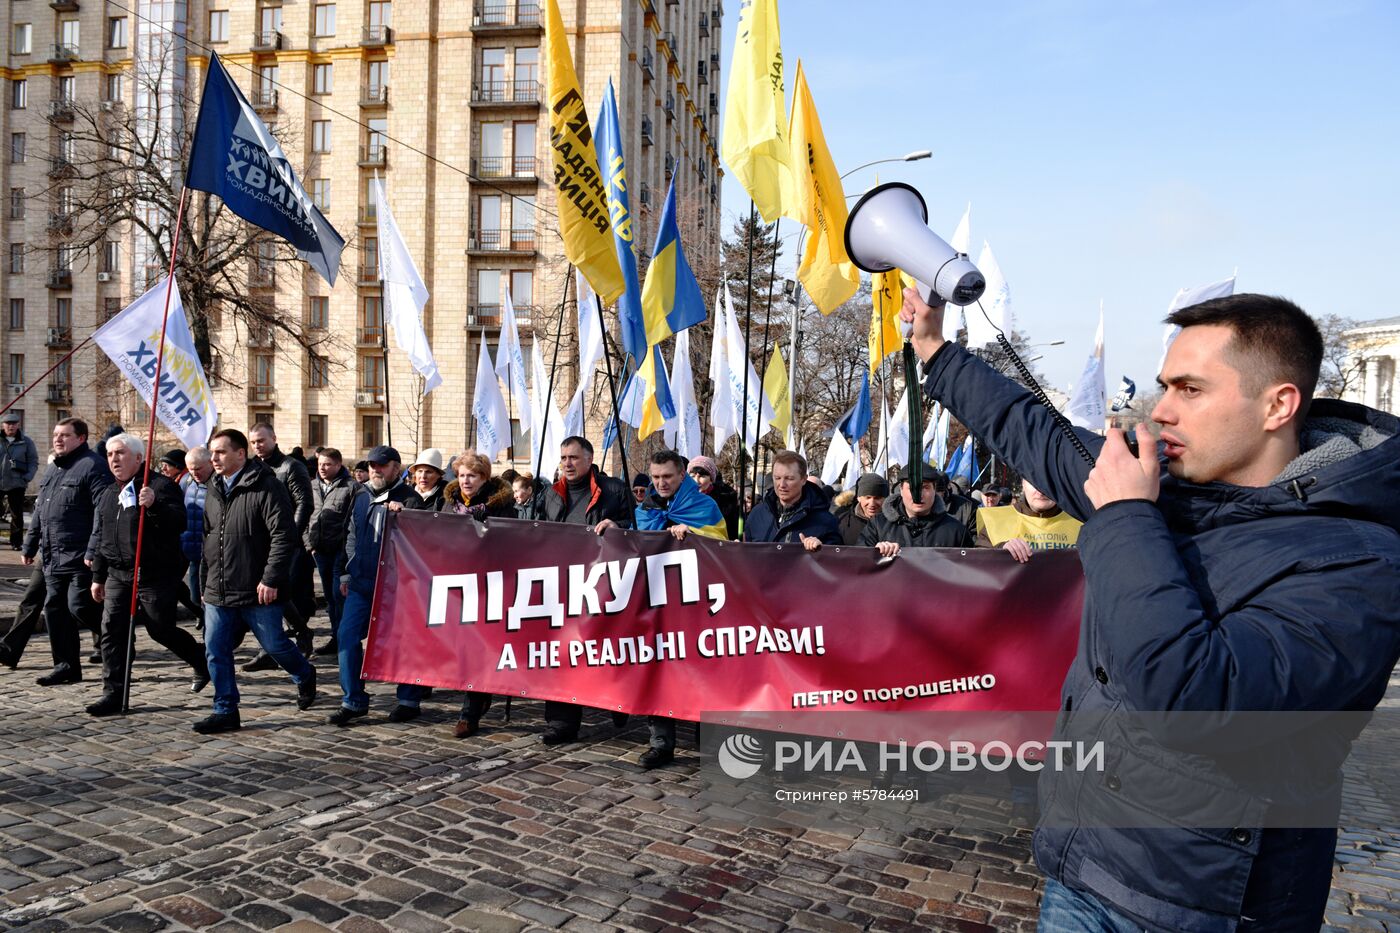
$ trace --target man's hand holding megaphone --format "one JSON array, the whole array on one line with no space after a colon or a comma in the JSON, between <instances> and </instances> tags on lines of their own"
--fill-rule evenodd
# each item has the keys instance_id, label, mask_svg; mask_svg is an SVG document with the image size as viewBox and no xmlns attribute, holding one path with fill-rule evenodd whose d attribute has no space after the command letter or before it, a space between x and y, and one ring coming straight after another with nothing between
<instances>
[{"instance_id":1,"label":"man's hand holding megaphone","mask_svg":"<svg viewBox=\"0 0 1400 933\"><path fill-rule=\"evenodd\" d=\"M921 298L917 289L910 287L903 290L904 301L899 317L909 332L909 341L924 366L943 344L943 325L946 305L930 306Z\"/></svg>"}]
</instances>

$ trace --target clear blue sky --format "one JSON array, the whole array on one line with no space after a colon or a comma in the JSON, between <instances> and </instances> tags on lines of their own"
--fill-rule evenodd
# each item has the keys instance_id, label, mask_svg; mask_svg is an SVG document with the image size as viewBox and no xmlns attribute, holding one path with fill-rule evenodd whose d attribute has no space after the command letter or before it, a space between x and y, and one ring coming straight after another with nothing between
<instances>
[{"instance_id":1,"label":"clear blue sky","mask_svg":"<svg viewBox=\"0 0 1400 933\"><path fill-rule=\"evenodd\" d=\"M1362 319L1400 314L1393 275L1400 253L1400 5L1393 2L1167 2L1163 0L975 4L778 0L789 93L801 57L838 170L917 149L932 149L933 159L864 170L846 181L848 194L881 180L909 181L926 196L932 228L949 237L970 200L974 258L988 239L1010 286L1017 323L1035 341L1066 340L1037 364L1059 389L1077 378L1092 344L1100 298L1105 307L1107 381L1110 395L1125 372L1145 391L1156 375L1163 313L1177 289L1223 278L1239 267L1238 290L1286 295L1315 315L1331 313ZM727 225L748 210L749 196L727 175L723 194ZM726 0L724 23L725 81L739 17L739 2Z\"/></svg>"}]
</instances>

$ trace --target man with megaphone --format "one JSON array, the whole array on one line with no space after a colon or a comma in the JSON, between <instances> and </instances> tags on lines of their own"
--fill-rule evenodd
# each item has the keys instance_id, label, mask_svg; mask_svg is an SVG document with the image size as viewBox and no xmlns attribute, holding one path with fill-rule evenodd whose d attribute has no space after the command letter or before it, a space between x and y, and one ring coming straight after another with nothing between
<instances>
[{"instance_id":1,"label":"man with megaphone","mask_svg":"<svg viewBox=\"0 0 1400 933\"><path fill-rule=\"evenodd\" d=\"M1137 456L1117 429L1103 437L1067 426L1027 391L942 337L943 305L907 288L902 318L909 326L923 387L1020 474L1085 523L1078 540L1086 581L1086 603L1077 655L1064 681L1057 739L1089 728L1107 749L1104 771L1043 770L1040 782L1042 816L1034 838L1035 860L1048 877L1041 904L1041 930L1316 931L1328 896L1340 803L1341 764L1386 687L1400 649L1400 419L1359 405L1312 398L1323 351L1317 326L1303 310L1281 298L1242 293L1174 311L1167 320L1181 327L1158 378L1165 394L1150 415L1161 427L1160 447L1145 424L1137 427Z\"/></svg>"}]
</instances>

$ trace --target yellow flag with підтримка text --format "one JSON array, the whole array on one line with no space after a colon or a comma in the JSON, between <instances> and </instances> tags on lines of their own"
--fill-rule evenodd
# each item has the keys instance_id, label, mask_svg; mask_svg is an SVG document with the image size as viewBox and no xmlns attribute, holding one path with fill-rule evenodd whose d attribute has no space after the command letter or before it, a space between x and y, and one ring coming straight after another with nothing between
<instances>
[{"instance_id":1,"label":"yellow flag with \u043f\u0456\u0434\u0442\u0440\u0438\u043c\u043a\u0430 text","mask_svg":"<svg viewBox=\"0 0 1400 933\"><path fill-rule=\"evenodd\" d=\"M789 163L789 129L786 109L783 65L776 0L755 0L741 5L727 92L720 156L751 197L766 224L787 213L793 197L793 173Z\"/></svg>"},{"instance_id":2,"label":"yellow flag with \u043f\u0456\u0434\u0442\u0440\u0438\u043c\u043a\u0430 text","mask_svg":"<svg viewBox=\"0 0 1400 933\"><path fill-rule=\"evenodd\" d=\"M774 411L774 415L770 422L771 427L778 431L780 435L785 435L791 422L791 408L788 393L788 373L779 347L776 343L763 377L763 391Z\"/></svg>"},{"instance_id":3,"label":"yellow flag with \u043f\u0456\u0434\u0442\u0440\u0438\u043c\u043a\u0430 text","mask_svg":"<svg viewBox=\"0 0 1400 933\"><path fill-rule=\"evenodd\" d=\"M870 374L874 374L886 357L902 348L903 342L898 316L903 303L901 270L893 269L884 273L872 274L872 312L868 340Z\"/></svg>"},{"instance_id":4,"label":"yellow flag with \u043f\u0456\u0434\u0442\u0440\u0438\u043c\u043a\u0430 text","mask_svg":"<svg viewBox=\"0 0 1400 933\"><path fill-rule=\"evenodd\" d=\"M800 60L796 72L790 128L791 140L791 163L794 173L794 204L786 210L786 215L806 225L809 233L797 276L822 313L829 314L855 293L859 286L860 272L847 255L844 243L844 232L848 215L841 180L828 149Z\"/></svg>"},{"instance_id":5,"label":"yellow flag with \u043f\u0456\u0434\u0442\u0440\u0438\u043c\u043a\u0430 text","mask_svg":"<svg viewBox=\"0 0 1400 933\"><path fill-rule=\"evenodd\" d=\"M605 187L601 177L590 124L556 0L546 0L547 98L549 109L551 159L555 182L560 227L566 258L583 274L604 305L611 305L625 291L625 283L616 253Z\"/></svg>"}]
</instances>

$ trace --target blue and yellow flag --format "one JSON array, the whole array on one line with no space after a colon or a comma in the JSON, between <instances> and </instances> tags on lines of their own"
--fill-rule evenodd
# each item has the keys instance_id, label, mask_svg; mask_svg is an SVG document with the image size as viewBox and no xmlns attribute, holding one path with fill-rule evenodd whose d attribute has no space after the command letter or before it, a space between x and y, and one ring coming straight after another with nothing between
<instances>
[{"instance_id":1,"label":"blue and yellow flag","mask_svg":"<svg viewBox=\"0 0 1400 933\"><path fill-rule=\"evenodd\" d=\"M654 346L671 336L706 319L706 310L697 281L685 258L676 219L675 194L675 179L673 175L642 292L642 307L648 344Z\"/></svg>"},{"instance_id":2,"label":"blue and yellow flag","mask_svg":"<svg viewBox=\"0 0 1400 933\"><path fill-rule=\"evenodd\" d=\"M638 438L642 440L658 429L668 420L675 417L675 408L669 385L669 379L661 355L661 347L652 347L645 357L641 367L632 374L625 387L619 404L621 421L638 428Z\"/></svg>"},{"instance_id":3,"label":"blue and yellow flag","mask_svg":"<svg viewBox=\"0 0 1400 933\"><path fill-rule=\"evenodd\" d=\"M615 94L610 78L600 114L595 139L602 180L606 193L615 250L626 287L616 304L622 343L632 363L624 366L624 371L634 371L642 362L647 350L646 327L640 303L641 292L634 249L634 227L630 209L627 174L621 143Z\"/></svg>"},{"instance_id":4,"label":"blue and yellow flag","mask_svg":"<svg viewBox=\"0 0 1400 933\"><path fill-rule=\"evenodd\" d=\"M646 531L660 531L676 525L684 525L700 535L723 541L728 539L726 521L716 501L704 493L690 476L684 475L677 492L664 503L657 494L654 486L650 486L642 502L634 511L636 529Z\"/></svg>"}]
</instances>

